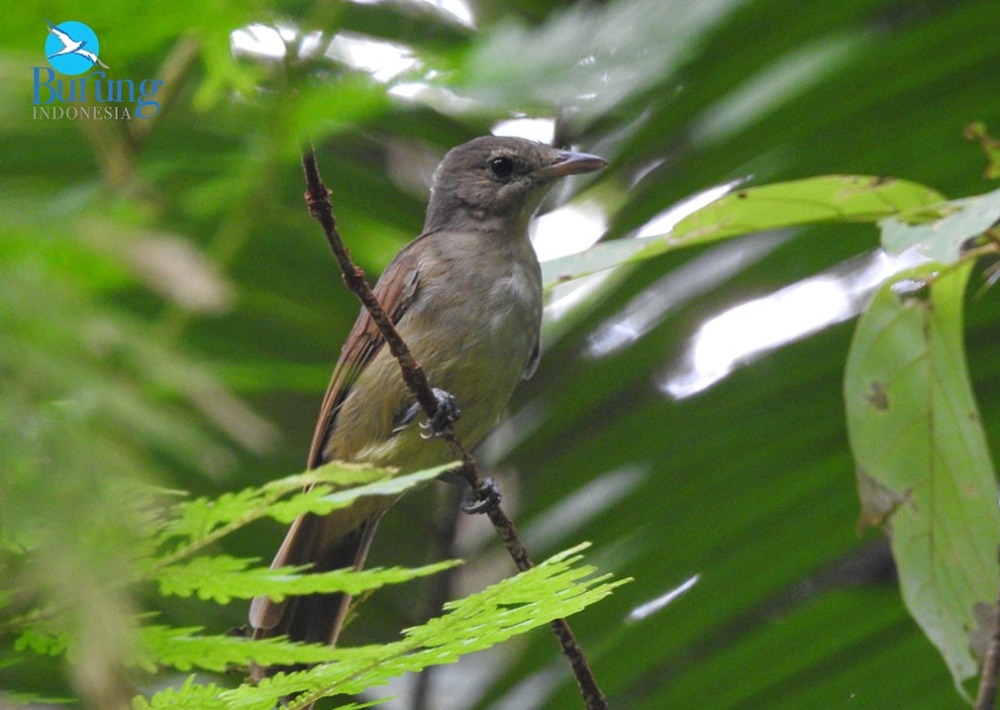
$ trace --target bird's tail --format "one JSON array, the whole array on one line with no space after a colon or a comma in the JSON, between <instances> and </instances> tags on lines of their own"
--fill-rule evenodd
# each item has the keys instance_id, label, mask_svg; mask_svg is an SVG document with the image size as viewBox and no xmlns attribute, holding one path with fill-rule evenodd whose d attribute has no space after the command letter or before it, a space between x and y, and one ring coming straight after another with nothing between
<instances>
[{"instance_id":1,"label":"bird's tail","mask_svg":"<svg viewBox=\"0 0 1000 710\"><path fill-rule=\"evenodd\" d=\"M342 628L350 603L350 595L333 593L287 597L278 603L265 596L256 597L251 604L249 618L255 640L286 636L292 641L335 644ZM313 564L313 572L362 567L381 515L377 514L346 535L338 537L327 533L333 522L332 517L308 514L299 517L293 523L271 565L272 569L292 565ZM287 668L271 668L253 665L251 669L251 678L258 680L280 671L296 670Z\"/></svg>"}]
</instances>

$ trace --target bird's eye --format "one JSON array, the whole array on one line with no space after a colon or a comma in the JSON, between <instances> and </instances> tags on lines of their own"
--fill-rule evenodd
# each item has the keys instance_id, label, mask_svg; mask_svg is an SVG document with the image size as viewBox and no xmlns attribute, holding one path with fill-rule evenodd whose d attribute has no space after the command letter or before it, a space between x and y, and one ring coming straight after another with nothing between
<instances>
[{"instance_id":1,"label":"bird's eye","mask_svg":"<svg viewBox=\"0 0 1000 710\"><path fill-rule=\"evenodd\" d=\"M488 162L488 167L493 176L498 179L505 180L511 176L515 167L514 162L511 158L502 156L491 158Z\"/></svg>"}]
</instances>

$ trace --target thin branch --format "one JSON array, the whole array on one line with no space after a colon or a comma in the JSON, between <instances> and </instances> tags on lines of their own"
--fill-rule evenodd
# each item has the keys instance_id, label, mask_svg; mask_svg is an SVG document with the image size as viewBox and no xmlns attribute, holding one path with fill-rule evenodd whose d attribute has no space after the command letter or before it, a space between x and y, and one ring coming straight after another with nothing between
<instances>
[{"instance_id":1,"label":"thin branch","mask_svg":"<svg viewBox=\"0 0 1000 710\"><path fill-rule=\"evenodd\" d=\"M372 318L400 366L404 381L429 419L434 419L437 412L438 402L424 373L379 302L364 276L364 272L353 263L337 229L328 190L320 178L314 152L310 146L304 153L302 162L307 188L305 196L310 213L320 224L341 270L345 284L357 297ZM512 521L493 498L490 483L482 474L476 461L460 441L451 425L447 423L441 435L463 464L460 473L470 486L479 504L485 511L519 571L525 571L535 566ZM607 710L607 702L586 660L582 650L566 620L561 619L552 622L550 626L571 666L587 710Z\"/></svg>"},{"instance_id":2,"label":"thin branch","mask_svg":"<svg viewBox=\"0 0 1000 710\"><path fill-rule=\"evenodd\" d=\"M404 380L425 412L431 417L436 413L437 403L423 370L415 361L408 347L402 340L390 319L378 301L364 276L364 272L354 264L337 230L330 200L330 192L322 182L320 178L313 151L309 149L303 157L303 167L307 182L306 200L310 213L321 225L342 273L345 284L351 292L355 294L369 313L385 339L390 351L400 364Z\"/></svg>"},{"instance_id":3,"label":"thin branch","mask_svg":"<svg viewBox=\"0 0 1000 710\"><path fill-rule=\"evenodd\" d=\"M990 635L983 659L983 666L974 710L993 710L996 705L998 678L998 668L1000 668L1000 590L994 604L991 618Z\"/></svg>"}]
</instances>

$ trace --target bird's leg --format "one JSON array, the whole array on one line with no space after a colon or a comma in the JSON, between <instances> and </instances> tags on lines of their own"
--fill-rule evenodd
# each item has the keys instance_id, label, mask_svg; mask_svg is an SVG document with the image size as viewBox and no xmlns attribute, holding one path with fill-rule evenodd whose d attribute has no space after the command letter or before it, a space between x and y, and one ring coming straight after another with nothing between
<instances>
[{"instance_id":1,"label":"bird's leg","mask_svg":"<svg viewBox=\"0 0 1000 710\"><path fill-rule=\"evenodd\" d=\"M498 507L501 501L501 493L499 487L493 479L488 476L482 479L482 484L471 490L469 495L463 502L461 507L463 512L467 514L475 514L488 513Z\"/></svg>"},{"instance_id":2,"label":"bird's leg","mask_svg":"<svg viewBox=\"0 0 1000 710\"><path fill-rule=\"evenodd\" d=\"M432 388L437 405L433 416L419 425L422 431L421 436L426 439L442 435L448 426L458 420L461 415L461 411L454 396L442 389ZM414 403L396 417L392 433L396 434L404 430L421 412L423 407L418 403Z\"/></svg>"},{"instance_id":3,"label":"bird's leg","mask_svg":"<svg viewBox=\"0 0 1000 710\"><path fill-rule=\"evenodd\" d=\"M437 405L434 415L425 422L420 423L420 427L423 431L421 435L424 439L442 435L449 426L459 419L461 411L454 396L442 389L432 388Z\"/></svg>"}]
</instances>

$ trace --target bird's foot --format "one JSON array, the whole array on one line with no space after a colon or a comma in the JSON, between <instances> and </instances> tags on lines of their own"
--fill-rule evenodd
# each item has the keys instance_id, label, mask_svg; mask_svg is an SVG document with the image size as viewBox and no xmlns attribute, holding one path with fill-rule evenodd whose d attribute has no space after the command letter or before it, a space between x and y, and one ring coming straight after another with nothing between
<instances>
[{"instance_id":1,"label":"bird's foot","mask_svg":"<svg viewBox=\"0 0 1000 710\"><path fill-rule=\"evenodd\" d=\"M499 507L501 500L501 493L499 487L491 477L485 477L480 485L472 489L468 498L463 502L461 507L463 512L467 514L479 514L491 512Z\"/></svg>"},{"instance_id":2,"label":"bird's foot","mask_svg":"<svg viewBox=\"0 0 1000 710\"><path fill-rule=\"evenodd\" d=\"M421 437L425 439L440 436L461 416L461 411L454 396L442 389L432 388L437 404L434 416L419 425L422 431Z\"/></svg>"},{"instance_id":3,"label":"bird's foot","mask_svg":"<svg viewBox=\"0 0 1000 710\"><path fill-rule=\"evenodd\" d=\"M442 435L450 424L454 423L461 415L461 411L454 397L446 391L438 388L431 388L437 404L434 416L419 424L422 438L427 439ZM395 419L392 433L397 434L405 430L417 417L423 411L420 403L414 403Z\"/></svg>"}]
</instances>

